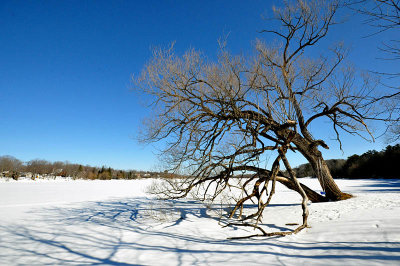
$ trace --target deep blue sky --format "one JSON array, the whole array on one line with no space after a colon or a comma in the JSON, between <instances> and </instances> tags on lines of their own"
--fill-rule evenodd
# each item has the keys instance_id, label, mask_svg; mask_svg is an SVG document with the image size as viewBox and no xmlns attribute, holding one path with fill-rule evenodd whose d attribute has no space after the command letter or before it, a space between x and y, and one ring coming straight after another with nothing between
<instances>
[{"instance_id":1,"label":"deep blue sky","mask_svg":"<svg viewBox=\"0 0 400 266\"><path fill-rule=\"evenodd\" d=\"M213 58L217 49L217 38L229 33L228 46L234 52L248 52L254 39L270 37L257 33L271 23L261 19L261 15L269 16L273 1L241 1L237 0L181 1L152 0L138 1L11 1L1 0L0 5L0 155L11 155L25 161L36 158L40 158L52 161L63 160L96 166L107 165L115 168L153 170L156 164L155 148L151 146L141 146L134 140L141 122L148 111L140 102L138 95L130 90L130 75L139 73L142 67L150 57L152 46L165 46L175 40L178 52L194 46ZM322 52L330 42L342 40L352 49L349 58L360 69L390 69L386 62L377 60L377 41L385 36L362 38L373 30L360 23L360 17L348 16L347 22L334 28L327 39L318 49ZM351 154L364 152L370 149L381 149L386 145L380 140L374 143L369 143L357 138L345 137L343 154L336 143L330 142L332 150L324 152L326 158L345 158ZM320 128L315 128L317 136L325 134ZM294 165L305 162L296 157Z\"/></svg>"}]
</instances>

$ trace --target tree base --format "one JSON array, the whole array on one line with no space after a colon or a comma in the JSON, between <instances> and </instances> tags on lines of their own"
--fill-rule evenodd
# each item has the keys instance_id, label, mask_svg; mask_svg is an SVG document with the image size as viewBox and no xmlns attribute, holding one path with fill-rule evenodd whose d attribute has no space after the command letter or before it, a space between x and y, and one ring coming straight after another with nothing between
<instances>
[{"instance_id":1,"label":"tree base","mask_svg":"<svg viewBox=\"0 0 400 266\"><path fill-rule=\"evenodd\" d=\"M354 196L348 193L343 193L342 191L339 201L344 200L346 200L354 197Z\"/></svg>"}]
</instances>

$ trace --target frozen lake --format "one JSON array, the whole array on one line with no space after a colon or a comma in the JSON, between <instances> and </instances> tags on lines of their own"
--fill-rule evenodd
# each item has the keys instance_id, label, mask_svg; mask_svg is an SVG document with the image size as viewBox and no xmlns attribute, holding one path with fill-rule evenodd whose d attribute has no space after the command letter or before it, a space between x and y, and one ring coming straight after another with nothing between
<instances>
[{"instance_id":1,"label":"frozen lake","mask_svg":"<svg viewBox=\"0 0 400 266\"><path fill-rule=\"evenodd\" d=\"M237 240L227 240L227 237L247 235L254 232L250 229L236 228L223 228L219 222L219 206L207 206L192 199L173 201L159 201L146 194L146 190L153 180L71 181L58 180L18 181L8 181L0 180L0 265L7 265L87 265L250 265L383 265L400 265L400 180L336 180L342 191L353 193L355 197L346 201L310 204L310 227L298 234L284 237ZM279 185L278 190L265 214L264 224L272 231L288 229L287 223L301 223L300 196ZM319 186L316 179L300 179L304 183L318 191Z\"/></svg>"}]
</instances>

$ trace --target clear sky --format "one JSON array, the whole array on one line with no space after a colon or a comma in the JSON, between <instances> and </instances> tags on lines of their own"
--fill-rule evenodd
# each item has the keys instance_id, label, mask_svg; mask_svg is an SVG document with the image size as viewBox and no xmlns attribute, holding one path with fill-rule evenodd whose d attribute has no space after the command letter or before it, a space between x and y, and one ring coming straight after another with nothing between
<instances>
[{"instance_id":1,"label":"clear sky","mask_svg":"<svg viewBox=\"0 0 400 266\"><path fill-rule=\"evenodd\" d=\"M142 120L148 111L141 103L138 96L130 90L130 75L138 74L150 55L152 46L165 46L175 40L178 52L194 46L213 58L217 50L217 39L229 33L228 46L233 52L249 52L253 39L270 37L259 33L271 23L260 18L269 15L273 1L208 0L204 1L193 0L169 1L165 0L107 1L13 1L1 0L0 5L0 155L12 155L24 161L39 158L51 161L61 160L97 166L107 165L119 169L153 170L156 165L155 147L139 145L135 139ZM349 58L358 68L387 70L394 66L376 59L379 55L376 48L378 41L388 35L362 38L373 30L362 24L357 16L345 14L348 21L333 28L328 37L318 49L322 52L330 42L343 40L351 49ZM372 144L355 137L344 137L344 154L334 142L329 142L331 149L323 152L326 158L345 158L350 155L384 147L383 138ZM295 156L295 165L306 162ZM316 134L325 134L321 128L315 128Z\"/></svg>"}]
</instances>

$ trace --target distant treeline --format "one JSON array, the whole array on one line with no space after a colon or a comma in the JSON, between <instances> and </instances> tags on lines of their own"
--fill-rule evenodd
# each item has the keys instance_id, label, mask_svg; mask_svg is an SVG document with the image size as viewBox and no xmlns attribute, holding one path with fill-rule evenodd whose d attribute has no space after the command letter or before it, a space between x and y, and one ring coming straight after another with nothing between
<instances>
[{"instance_id":1,"label":"distant treeline","mask_svg":"<svg viewBox=\"0 0 400 266\"><path fill-rule=\"evenodd\" d=\"M160 177L175 178L180 176L164 172L150 172L131 170L130 171L118 170L108 167L96 167L66 162L51 162L44 160L32 160L27 162L23 162L11 156L0 156L0 177L8 177L17 179L21 176L27 176L33 179L38 176L56 176L69 177L83 179L99 179L103 180L114 179L156 178ZM382 151L371 150L361 155L352 155L347 160L339 159L325 160L334 178L400 178L399 163L400 165L400 144L393 146L388 146ZM295 170L297 177L316 177L309 163L298 166Z\"/></svg>"},{"instance_id":2,"label":"distant treeline","mask_svg":"<svg viewBox=\"0 0 400 266\"><path fill-rule=\"evenodd\" d=\"M16 179L22 176L27 176L33 179L39 176L45 177L46 176L56 176L69 177L83 179L99 179L103 180L116 179L131 179L144 178L167 177L175 177L175 175L164 172L163 173L155 172L150 172L131 170L130 171L118 170L108 167L95 167L91 166L58 161L56 162L52 162L37 159L26 162L24 162L12 156L0 156L0 177L8 177Z\"/></svg>"},{"instance_id":3,"label":"distant treeline","mask_svg":"<svg viewBox=\"0 0 400 266\"><path fill-rule=\"evenodd\" d=\"M400 144L393 146L388 146L381 151L371 150L361 155L351 155L347 160L339 159L327 160L326 162L334 178L400 178L399 163L400 165ZM305 177L310 176L315 177L315 175L310 164L306 163L294 169L298 177Z\"/></svg>"}]
</instances>

